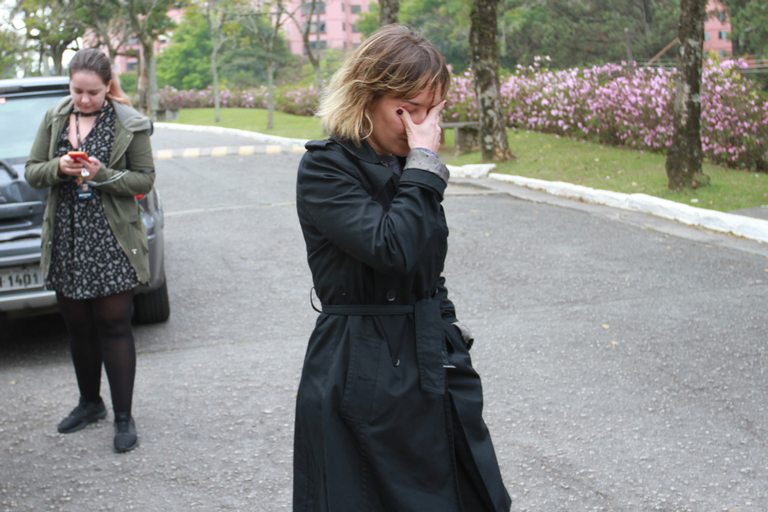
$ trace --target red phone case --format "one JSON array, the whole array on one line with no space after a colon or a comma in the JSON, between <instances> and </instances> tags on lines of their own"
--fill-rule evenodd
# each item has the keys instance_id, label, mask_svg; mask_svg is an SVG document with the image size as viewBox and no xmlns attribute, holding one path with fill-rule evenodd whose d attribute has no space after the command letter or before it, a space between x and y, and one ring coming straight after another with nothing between
<instances>
[{"instance_id":1,"label":"red phone case","mask_svg":"<svg viewBox=\"0 0 768 512\"><path fill-rule=\"evenodd\" d=\"M87 162L91 162L88 156L85 152L79 151L74 151L72 152L68 152L68 155L76 161L79 160L83 160Z\"/></svg>"}]
</instances>

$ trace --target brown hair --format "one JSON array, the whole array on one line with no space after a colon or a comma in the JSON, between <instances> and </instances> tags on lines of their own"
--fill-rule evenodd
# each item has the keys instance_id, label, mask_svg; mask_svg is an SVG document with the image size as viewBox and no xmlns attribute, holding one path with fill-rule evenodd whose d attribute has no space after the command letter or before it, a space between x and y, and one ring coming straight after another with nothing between
<instances>
[{"instance_id":1,"label":"brown hair","mask_svg":"<svg viewBox=\"0 0 768 512\"><path fill-rule=\"evenodd\" d=\"M323 126L331 135L350 140L359 146L361 141L371 134L372 123L368 109L371 103L385 96L393 96L397 98L412 98L432 87L440 101L446 97L450 83L450 75L442 56L436 48L420 34L405 26L390 23L375 32L350 54L342 66L334 75L325 96L322 100L317 114L322 120Z\"/></svg>"},{"instance_id":2,"label":"brown hair","mask_svg":"<svg viewBox=\"0 0 768 512\"><path fill-rule=\"evenodd\" d=\"M110 60L104 53L97 49L92 48L78 50L69 64L69 74L70 79L74 73L82 71L88 71L97 74L102 80L105 85L109 84L110 86L105 96L110 100L130 106L130 100L120 86L119 78L112 71L112 66Z\"/></svg>"}]
</instances>

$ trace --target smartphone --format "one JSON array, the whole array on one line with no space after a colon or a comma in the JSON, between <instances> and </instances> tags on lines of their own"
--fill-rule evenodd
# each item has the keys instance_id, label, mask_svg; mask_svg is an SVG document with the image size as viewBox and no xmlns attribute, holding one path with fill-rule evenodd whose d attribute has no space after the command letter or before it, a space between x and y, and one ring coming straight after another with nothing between
<instances>
[{"instance_id":1,"label":"smartphone","mask_svg":"<svg viewBox=\"0 0 768 512\"><path fill-rule=\"evenodd\" d=\"M85 152L79 151L72 151L67 153L74 161L82 160L86 162L90 162L90 160L88 156Z\"/></svg>"}]
</instances>

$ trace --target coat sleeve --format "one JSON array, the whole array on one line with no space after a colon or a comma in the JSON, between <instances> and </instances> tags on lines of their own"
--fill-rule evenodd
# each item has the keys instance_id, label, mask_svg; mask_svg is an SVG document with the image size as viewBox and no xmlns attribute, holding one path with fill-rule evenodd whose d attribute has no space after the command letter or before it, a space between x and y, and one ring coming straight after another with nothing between
<instances>
[{"instance_id":1,"label":"coat sleeve","mask_svg":"<svg viewBox=\"0 0 768 512\"><path fill-rule=\"evenodd\" d=\"M52 119L52 111L49 110L39 126L30 154L25 166L25 179L31 187L39 189L46 188L65 181L67 179L59 175L59 157L49 159L49 150L52 136L51 131L53 122Z\"/></svg>"},{"instance_id":2,"label":"coat sleeve","mask_svg":"<svg viewBox=\"0 0 768 512\"><path fill-rule=\"evenodd\" d=\"M405 275L411 270L439 222L440 203L446 184L441 178L430 172L418 169L405 169L399 184L399 189L388 211L383 208L362 185L359 170L354 163L330 150L317 150L306 153L299 168L297 187L297 200L306 213L311 223L332 243L347 254L380 272L391 275Z\"/></svg>"},{"instance_id":3,"label":"coat sleeve","mask_svg":"<svg viewBox=\"0 0 768 512\"><path fill-rule=\"evenodd\" d=\"M448 297L448 292L445 283L445 278L440 275L437 285L437 292L435 298L440 301L440 307L444 330L450 335L459 336L467 350L471 349L474 342L474 338L469 328L456 318L455 308L452 302Z\"/></svg>"},{"instance_id":4,"label":"coat sleeve","mask_svg":"<svg viewBox=\"0 0 768 512\"><path fill-rule=\"evenodd\" d=\"M448 297L448 292L445 283L445 277L441 275L438 280L437 287L437 292L435 298L440 301L441 316L447 323L452 324L457 321L455 307L451 300Z\"/></svg>"},{"instance_id":5,"label":"coat sleeve","mask_svg":"<svg viewBox=\"0 0 768 512\"><path fill-rule=\"evenodd\" d=\"M120 196L132 196L150 193L155 179L155 173L151 145L147 130L135 133L126 151L127 169L122 170L112 169L103 165L93 178L90 183L102 192Z\"/></svg>"}]
</instances>

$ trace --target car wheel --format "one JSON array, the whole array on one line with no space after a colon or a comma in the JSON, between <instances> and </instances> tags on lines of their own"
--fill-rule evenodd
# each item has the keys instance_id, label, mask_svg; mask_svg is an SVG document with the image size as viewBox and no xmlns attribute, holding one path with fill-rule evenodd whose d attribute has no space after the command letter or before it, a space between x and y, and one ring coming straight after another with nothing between
<instances>
[{"instance_id":1,"label":"car wheel","mask_svg":"<svg viewBox=\"0 0 768 512\"><path fill-rule=\"evenodd\" d=\"M162 285L157 289L148 293L135 295L134 300L133 320L138 324L144 324L157 323L165 321L169 318L170 312L170 307L165 276Z\"/></svg>"}]
</instances>

